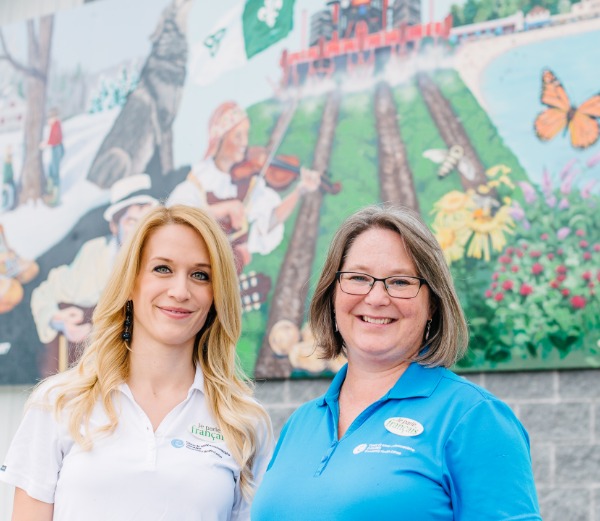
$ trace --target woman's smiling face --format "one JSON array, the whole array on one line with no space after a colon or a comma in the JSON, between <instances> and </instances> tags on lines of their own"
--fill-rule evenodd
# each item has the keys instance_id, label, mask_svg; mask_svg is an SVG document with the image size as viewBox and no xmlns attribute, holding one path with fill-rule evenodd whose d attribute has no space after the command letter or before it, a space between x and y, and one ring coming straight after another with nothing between
<instances>
[{"instance_id":1,"label":"woman's smiling face","mask_svg":"<svg viewBox=\"0 0 600 521\"><path fill-rule=\"evenodd\" d=\"M417 353L423 342L426 321L431 318L429 287L424 283L415 298L409 299L393 298L389 296L382 282L376 282L367 295L352 295L342 292L338 282L334 296L334 306L338 327L346 347L349 363L366 364L387 367L395 366ZM396 275L420 276L406 250L404 242L398 233L388 229L370 228L356 237L349 249L340 270L364 273L380 278Z\"/></svg>"},{"instance_id":2,"label":"woman's smiling face","mask_svg":"<svg viewBox=\"0 0 600 521\"><path fill-rule=\"evenodd\" d=\"M166 346L177 347L192 351L195 337L205 323L213 302L212 274L209 254L205 241L195 230L188 226L179 224L169 224L156 229L149 236L143 248L140 269L132 295L134 317L132 340L132 349L145 344L151 344L158 347Z\"/></svg>"}]
</instances>

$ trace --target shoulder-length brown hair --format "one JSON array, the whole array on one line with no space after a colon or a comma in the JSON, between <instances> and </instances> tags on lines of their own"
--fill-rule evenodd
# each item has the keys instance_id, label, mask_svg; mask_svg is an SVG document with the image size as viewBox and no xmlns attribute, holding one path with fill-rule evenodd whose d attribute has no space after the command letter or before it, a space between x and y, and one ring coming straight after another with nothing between
<instances>
[{"instance_id":1,"label":"shoulder-length brown hair","mask_svg":"<svg viewBox=\"0 0 600 521\"><path fill-rule=\"evenodd\" d=\"M334 302L336 272L340 270L351 246L357 237L369 229L378 228L390 230L398 233L403 240L408 254L416 267L418 276L426 279L430 292L430 304L433 312L429 338L426 344L428 348L421 351L414 359L425 366L451 366L466 352L468 341L468 327L454 287L451 275L438 242L420 216L407 207L387 205L373 205L358 211L347 218L336 232L332 241L310 305L309 316L310 322L317 344L327 359L335 358L343 351L344 341L340 333L335 331Z\"/></svg>"}]
</instances>

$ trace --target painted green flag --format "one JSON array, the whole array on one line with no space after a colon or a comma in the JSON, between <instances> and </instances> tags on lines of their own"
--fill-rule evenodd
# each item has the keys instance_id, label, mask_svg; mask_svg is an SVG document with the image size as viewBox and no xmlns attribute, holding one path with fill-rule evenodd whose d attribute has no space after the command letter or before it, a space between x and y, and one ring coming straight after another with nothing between
<instances>
[{"instance_id":1,"label":"painted green flag","mask_svg":"<svg viewBox=\"0 0 600 521\"><path fill-rule=\"evenodd\" d=\"M248 59L280 40L289 34L293 27L293 16L294 0L247 0L243 14L243 32L245 51Z\"/></svg>"}]
</instances>

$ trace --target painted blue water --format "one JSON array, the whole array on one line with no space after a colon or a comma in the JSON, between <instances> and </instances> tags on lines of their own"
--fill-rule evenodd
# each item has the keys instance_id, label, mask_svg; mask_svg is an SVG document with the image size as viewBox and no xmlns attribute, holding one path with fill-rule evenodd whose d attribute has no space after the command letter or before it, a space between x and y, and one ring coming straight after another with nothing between
<instances>
[{"instance_id":1,"label":"painted blue water","mask_svg":"<svg viewBox=\"0 0 600 521\"><path fill-rule=\"evenodd\" d=\"M587 149L579 150L572 147L568 135L559 134L550 142L542 142L536 137L533 127L534 119L545 107L540 100L542 71L547 68L553 71L565 88L573 106L577 106L593 95L600 92L600 31L567 36L515 48L492 61L484 71L482 77L482 90L489 114L505 142L515 153L533 181L539 181L544 167L556 175L567 162L577 158L581 166L591 157L600 153L600 140ZM600 164L591 169L584 169L579 180L580 185L593 178L600 179Z\"/></svg>"}]
</instances>

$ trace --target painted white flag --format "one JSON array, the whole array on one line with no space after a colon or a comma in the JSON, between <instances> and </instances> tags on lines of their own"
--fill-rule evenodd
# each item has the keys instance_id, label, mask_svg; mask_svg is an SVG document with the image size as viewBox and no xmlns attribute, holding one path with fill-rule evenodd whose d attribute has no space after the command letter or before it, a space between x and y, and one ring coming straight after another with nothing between
<instances>
[{"instance_id":1,"label":"painted white flag","mask_svg":"<svg viewBox=\"0 0 600 521\"><path fill-rule=\"evenodd\" d=\"M191 50L191 77L194 82L200 85L209 85L225 72L240 67L247 62L244 46L243 30L242 25L243 2L240 2L223 15L203 39L194 45Z\"/></svg>"},{"instance_id":2,"label":"painted white flag","mask_svg":"<svg viewBox=\"0 0 600 521\"><path fill-rule=\"evenodd\" d=\"M293 10L294 0L248 0L244 2L239 2L226 13L199 42L191 48L191 79L199 85L209 85L225 72L243 66L251 57L288 35L293 27Z\"/></svg>"}]
</instances>

